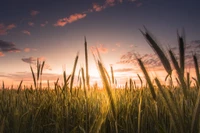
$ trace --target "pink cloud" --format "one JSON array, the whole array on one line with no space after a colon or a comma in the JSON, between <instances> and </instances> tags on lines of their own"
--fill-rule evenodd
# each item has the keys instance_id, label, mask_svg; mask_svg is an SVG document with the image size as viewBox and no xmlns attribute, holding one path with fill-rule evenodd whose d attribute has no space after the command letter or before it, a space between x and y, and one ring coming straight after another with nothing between
<instances>
[{"instance_id":1,"label":"pink cloud","mask_svg":"<svg viewBox=\"0 0 200 133\"><path fill-rule=\"evenodd\" d=\"M34 26L34 23L32 22L28 22L29 27L30 26Z\"/></svg>"},{"instance_id":2,"label":"pink cloud","mask_svg":"<svg viewBox=\"0 0 200 133\"><path fill-rule=\"evenodd\" d=\"M0 57L1 57L5 56L2 51L1 53L0 51Z\"/></svg>"},{"instance_id":3,"label":"pink cloud","mask_svg":"<svg viewBox=\"0 0 200 133\"><path fill-rule=\"evenodd\" d=\"M12 28L16 28L16 25L15 24L11 24L9 25L8 25L6 29L9 30L14 29Z\"/></svg>"},{"instance_id":4,"label":"pink cloud","mask_svg":"<svg viewBox=\"0 0 200 133\"><path fill-rule=\"evenodd\" d=\"M114 6L115 4L115 0L106 0L105 4L109 6Z\"/></svg>"},{"instance_id":5,"label":"pink cloud","mask_svg":"<svg viewBox=\"0 0 200 133\"><path fill-rule=\"evenodd\" d=\"M30 52L32 50L29 48L24 48L24 52Z\"/></svg>"},{"instance_id":6,"label":"pink cloud","mask_svg":"<svg viewBox=\"0 0 200 133\"><path fill-rule=\"evenodd\" d=\"M29 31L25 30L24 30L21 32L28 35L32 35L31 34Z\"/></svg>"},{"instance_id":7,"label":"pink cloud","mask_svg":"<svg viewBox=\"0 0 200 133\"><path fill-rule=\"evenodd\" d=\"M6 26L2 23L0 23L0 35L7 35L8 31L14 29L12 28L16 28L16 25L15 24L11 24Z\"/></svg>"},{"instance_id":8,"label":"pink cloud","mask_svg":"<svg viewBox=\"0 0 200 133\"><path fill-rule=\"evenodd\" d=\"M75 22L76 21L80 19L84 19L82 18L86 17L86 14L75 14L71 15L69 17L63 18L58 20L56 24L53 25L56 26L61 26L62 27L69 23Z\"/></svg>"},{"instance_id":9,"label":"pink cloud","mask_svg":"<svg viewBox=\"0 0 200 133\"><path fill-rule=\"evenodd\" d=\"M103 10L104 7L99 5L95 3L93 5L93 10L98 12L102 10Z\"/></svg>"},{"instance_id":10,"label":"pink cloud","mask_svg":"<svg viewBox=\"0 0 200 133\"><path fill-rule=\"evenodd\" d=\"M48 23L48 21L44 21L46 22L39 25L42 27L45 27Z\"/></svg>"},{"instance_id":11,"label":"pink cloud","mask_svg":"<svg viewBox=\"0 0 200 133\"><path fill-rule=\"evenodd\" d=\"M99 52L103 53L107 53L108 51L108 49L101 44L100 44L97 48Z\"/></svg>"},{"instance_id":12,"label":"pink cloud","mask_svg":"<svg viewBox=\"0 0 200 133\"><path fill-rule=\"evenodd\" d=\"M33 9L30 13L31 16L35 16L41 12L34 10Z\"/></svg>"}]
</instances>

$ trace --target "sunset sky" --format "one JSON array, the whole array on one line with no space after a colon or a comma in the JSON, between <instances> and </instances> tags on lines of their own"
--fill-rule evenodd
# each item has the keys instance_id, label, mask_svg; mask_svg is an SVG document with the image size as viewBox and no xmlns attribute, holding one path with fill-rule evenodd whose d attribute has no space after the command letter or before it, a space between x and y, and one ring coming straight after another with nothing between
<instances>
[{"instance_id":1,"label":"sunset sky","mask_svg":"<svg viewBox=\"0 0 200 133\"><path fill-rule=\"evenodd\" d=\"M109 67L112 63L116 77L121 84L129 78L135 78L140 71L134 60L128 58L134 53L139 54L143 59L145 63L153 72L152 76L166 76L162 70L163 68L158 61L153 51L144 38L139 30L144 30L143 25L153 34L165 50L171 48L176 51L178 45L177 40L177 29L180 34L184 27L186 34L188 71L190 70L192 62L191 57L192 53L200 53L200 15L199 0L83 0L12 0L1 0L0 9L0 82L5 81L6 85L17 84L22 80L25 82L32 82L30 67L30 63L33 64L36 59L45 60L46 64L44 72L44 79L55 81L62 73L64 65L68 75L72 72L75 57L78 51L80 52L80 57L77 68L77 73L80 66L85 66L84 61L84 36L86 36L89 49L96 46L100 52L105 65L109 71ZM89 51L89 73L93 84L98 78L98 72L91 53Z\"/></svg>"}]
</instances>

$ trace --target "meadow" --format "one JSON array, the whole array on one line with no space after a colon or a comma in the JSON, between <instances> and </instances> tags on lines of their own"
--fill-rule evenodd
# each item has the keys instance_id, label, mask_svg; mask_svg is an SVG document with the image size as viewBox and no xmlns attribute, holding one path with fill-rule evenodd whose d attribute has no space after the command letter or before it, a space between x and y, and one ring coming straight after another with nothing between
<instances>
[{"instance_id":1,"label":"meadow","mask_svg":"<svg viewBox=\"0 0 200 133\"><path fill-rule=\"evenodd\" d=\"M3 82L0 92L0 132L11 133L97 133L200 133L200 91L199 87L200 81L200 76L197 56L193 54L194 67L196 74L192 79L190 73L185 73L185 45L184 36L178 36L179 54L179 59L177 60L171 48L166 52L163 51L147 29L141 31L144 37L160 59L164 69L167 73L165 81L171 81L170 85L163 85L158 77L153 79L149 75L141 58L135 57L145 77L144 82L138 74L140 82L140 87L136 86L134 81L131 78L123 87L119 88L114 86L115 80L113 69L111 66L111 74L106 70L98 50L93 52L94 58L104 87L100 89L97 84L92 86L89 83L90 81L88 61L88 51L86 39L85 40L85 68L80 68L78 77L79 85L74 85L75 72L79 57L78 53L75 59L74 66L71 75L67 76L65 71L63 71L63 78L64 80L62 85L58 84L59 80L55 81L54 87L42 87L42 75L45 62L37 61L36 70L30 65L33 79L33 86L29 88L24 88L22 80L17 89L5 88ZM174 85L172 78L176 78L177 85ZM172 71L176 71L176 75L172 75ZM194 81L194 85L190 84Z\"/></svg>"}]
</instances>

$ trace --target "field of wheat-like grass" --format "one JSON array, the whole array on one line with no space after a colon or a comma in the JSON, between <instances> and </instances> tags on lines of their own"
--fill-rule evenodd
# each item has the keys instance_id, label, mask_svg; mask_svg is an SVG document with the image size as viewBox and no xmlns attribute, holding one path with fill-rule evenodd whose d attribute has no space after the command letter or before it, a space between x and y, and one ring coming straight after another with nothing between
<instances>
[{"instance_id":1,"label":"field of wheat-like grass","mask_svg":"<svg viewBox=\"0 0 200 133\"><path fill-rule=\"evenodd\" d=\"M175 55L170 48L167 52L163 52L159 45L146 28L145 31L141 31L147 41L159 58L162 64L164 69L167 73L165 81L169 81L173 82L171 78L176 77L177 85L170 84L169 86L164 86L158 77L152 80L141 58L134 56L144 75L146 84L144 84L139 74L138 78L142 84L138 88L130 78L130 82L125 84L124 87L118 88L113 86L115 78L112 66L111 67L111 74L108 74L99 53L98 49L92 52L103 83L103 89L101 89L96 85L90 86L90 81L88 61L88 51L86 37L85 40L85 69L81 67L78 78L81 84L74 86L74 81L77 63L79 58L79 54L75 57L74 66L71 74L67 78L65 70L63 73L64 84L60 85L58 84L59 78L55 83L53 88L49 86L45 87L42 86L42 75L45 62L37 61L37 67L35 71L30 65L33 79L33 87L29 88L23 88L22 85L23 81L20 82L18 88L14 89L5 88L4 83L0 89L0 132L4 133L200 133L200 91L199 87L200 81L200 76L197 56L193 54L194 68L196 73L196 77L192 79L190 78L190 74L185 72L185 44L184 35L178 35L179 56L179 60L176 59ZM195 81L194 85L191 87L191 80ZM172 71L175 71L177 75L172 75Z\"/></svg>"}]
</instances>

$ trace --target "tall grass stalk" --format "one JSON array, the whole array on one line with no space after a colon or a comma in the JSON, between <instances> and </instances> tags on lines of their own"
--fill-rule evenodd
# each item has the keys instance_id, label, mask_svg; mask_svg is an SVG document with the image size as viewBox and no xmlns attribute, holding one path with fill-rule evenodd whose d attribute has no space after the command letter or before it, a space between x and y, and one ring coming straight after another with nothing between
<instances>
[{"instance_id":1,"label":"tall grass stalk","mask_svg":"<svg viewBox=\"0 0 200 133\"><path fill-rule=\"evenodd\" d=\"M99 70L101 75L101 77L104 87L106 90L109 98L110 104L112 110L113 118L114 116L115 125L115 129L116 133L118 133L117 117L117 112L116 107L112 93L111 88L108 81L107 76L105 72L106 71L104 67L100 61L98 61Z\"/></svg>"},{"instance_id":2,"label":"tall grass stalk","mask_svg":"<svg viewBox=\"0 0 200 133\"><path fill-rule=\"evenodd\" d=\"M22 79L18 87L17 91L18 95L20 91L22 86L23 81Z\"/></svg>"},{"instance_id":3,"label":"tall grass stalk","mask_svg":"<svg viewBox=\"0 0 200 133\"><path fill-rule=\"evenodd\" d=\"M90 84L88 83L90 83L89 70L88 72L89 67L88 69L89 65L88 67L88 51L86 38L85 36L85 44L84 42L85 50L85 59L86 73L86 82L88 90L90 90Z\"/></svg>"},{"instance_id":4,"label":"tall grass stalk","mask_svg":"<svg viewBox=\"0 0 200 133\"><path fill-rule=\"evenodd\" d=\"M143 62L141 61L142 60L136 57L139 65L144 75L150 89L153 99L156 101L156 95L154 87L151 81L150 77L147 72L146 68L144 66Z\"/></svg>"},{"instance_id":5,"label":"tall grass stalk","mask_svg":"<svg viewBox=\"0 0 200 133\"><path fill-rule=\"evenodd\" d=\"M146 39L149 44L153 49L158 56L163 65L165 69L169 76L170 74L171 76L172 70L172 69L170 65L170 63L167 57L158 44L146 28L144 26L145 30L145 34L142 30L141 32Z\"/></svg>"},{"instance_id":6,"label":"tall grass stalk","mask_svg":"<svg viewBox=\"0 0 200 133\"><path fill-rule=\"evenodd\" d=\"M178 78L181 84L181 87L183 91L184 96L187 100L187 86L184 79L181 68L180 68L176 59L172 51L170 50L169 49L169 53L173 64L178 76Z\"/></svg>"},{"instance_id":7,"label":"tall grass stalk","mask_svg":"<svg viewBox=\"0 0 200 133\"><path fill-rule=\"evenodd\" d=\"M140 89L139 101L138 110L138 133L141 133L141 120L142 108L141 110L142 106L142 102L143 94L143 89Z\"/></svg>"},{"instance_id":8,"label":"tall grass stalk","mask_svg":"<svg viewBox=\"0 0 200 133\"><path fill-rule=\"evenodd\" d=\"M112 65L110 65L111 73L112 84L114 85L114 73Z\"/></svg>"},{"instance_id":9,"label":"tall grass stalk","mask_svg":"<svg viewBox=\"0 0 200 133\"><path fill-rule=\"evenodd\" d=\"M72 96L72 89L73 87L74 79L76 68L78 61L79 56L79 52L78 52L75 59L73 69L71 76L70 88L70 92Z\"/></svg>"},{"instance_id":10,"label":"tall grass stalk","mask_svg":"<svg viewBox=\"0 0 200 133\"><path fill-rule=\"evenodd\" d=\"M200 75L199 71L198 60L196 56L196 54L194 54L193 57L195 70L196 74L197 81L198 85L197 83L198 87L200 84Z\"/></svg>"},{"instance_id":11,"label":"tall grass stalk","mask_svg":"<svg viewBox=\"0 0 200 133\"><path fill-rule=\"evenodd\" d=\"M180 65L181 73L184 78L184 74L185 62L185 39L184 32L181 37L178 33L177 31L177 35L179 44L179 51Z\"/></svg>"}]
</instances>

